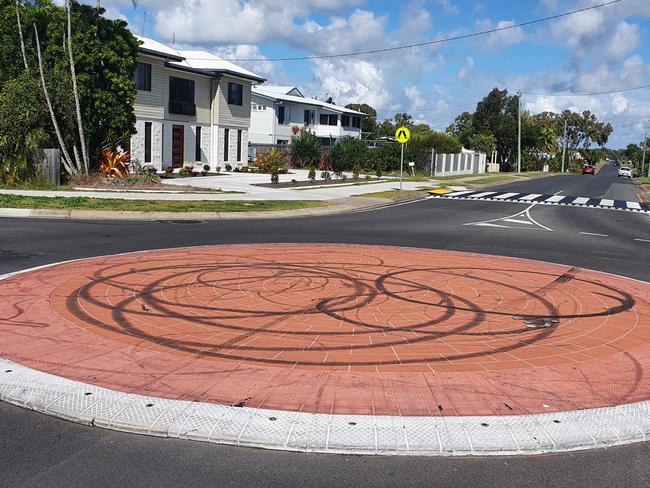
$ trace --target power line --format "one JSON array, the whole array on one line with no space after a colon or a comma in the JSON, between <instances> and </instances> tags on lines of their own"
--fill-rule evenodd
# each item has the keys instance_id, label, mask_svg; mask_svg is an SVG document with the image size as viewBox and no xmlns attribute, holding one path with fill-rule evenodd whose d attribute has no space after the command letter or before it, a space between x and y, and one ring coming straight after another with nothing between
<instances>
[{"instance_id":1,"label":"power line","mask_svg":"<svg viewBox=\"0 0 650 488\"><path fill-rule=\"evenodd\" d=\"M298 61L339 58L349 57L390 52L428 46L477 37L485 35L514 29L559 19L580 13L613 5L621 2L624 0L612 0L607 2L542 18L532 20L507 26L500 27L467 34L450 37L423 42L387 48L326 55L317 55L298 57L272 58L238 58L226 59L227 61L236 62L275 62Z\"/></svg>"},{"instance_id":2,"label":"power line","mask_svg":"<svg viewBox=\"0 0 650 488\"><path fill-rule=\"evenodd\" d=\"M442 107L432 108L416 109L418 108L395 108L375 109L376 112L393 112L397 113L412 112L416 113L427 112L442 112L458 108L461 108L471 106L476 106L479 102L472 102L459 105Z\"/></svg>"},{"instance_id":3,"label":"power line","mask_svg":"<svg viewBox=\"0 0 650 488\"><path fill-rule=\"evenodd\" d=\"M640 90L650 88L650 84L645 85L615 90L587 93L582 92L574 93L544 93L522 92L523 94L537 96L567 97L584 96L595 96L628 92Z\"/></svg>"}]
</instances>

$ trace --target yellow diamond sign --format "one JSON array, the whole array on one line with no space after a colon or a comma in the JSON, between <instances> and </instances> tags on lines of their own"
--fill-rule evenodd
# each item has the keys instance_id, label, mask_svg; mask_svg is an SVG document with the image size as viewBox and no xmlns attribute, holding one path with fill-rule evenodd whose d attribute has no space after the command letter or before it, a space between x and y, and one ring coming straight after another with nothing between
<instances>
[{"instance_id":1,"label":"yellow diamond sign","mask_svg":"<svg viewBox=\"0 0 650 488\"><path fill-rule=\"evenodd\" d=\"M405 127L401 127L397 129L396 134L396 138L399 143L404 144L410 139L410 130Z\"/></svg>"}]
</instances>

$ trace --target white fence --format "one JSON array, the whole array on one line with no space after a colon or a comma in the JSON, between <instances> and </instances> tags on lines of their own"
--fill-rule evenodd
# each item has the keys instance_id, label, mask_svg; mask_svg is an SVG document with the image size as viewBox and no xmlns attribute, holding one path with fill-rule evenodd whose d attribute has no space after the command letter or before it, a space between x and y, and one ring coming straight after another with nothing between
<instances>
[{"instance_id":1,"label":"white fence","mask_svg":"<svg viewBox=\"0 0 650 488\"><path fill-rule=\"evenodd\" d=\"M459 154L438 154L433 157L435 164L429 164L428 167L432 176L450 176L476 174L486 172L487 155L482 153L463 153Z\"/></svg>"}]
</instances>

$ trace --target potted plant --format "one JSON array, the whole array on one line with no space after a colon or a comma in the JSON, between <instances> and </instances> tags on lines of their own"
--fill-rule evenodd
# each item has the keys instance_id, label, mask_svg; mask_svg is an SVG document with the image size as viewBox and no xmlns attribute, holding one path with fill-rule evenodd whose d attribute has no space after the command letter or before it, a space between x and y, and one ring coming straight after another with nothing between
<instances>
[{"instance_id":1,"label":"potted plant","mask_svg":"<svg viewBox=\"0 0 650 488\"><path fill-rule=\"evenodd\" d=\"M210 166L207 164L206 163L203 167L202 176L207 176L209 171L210 171Z\"/></svg>"}]
</instances>

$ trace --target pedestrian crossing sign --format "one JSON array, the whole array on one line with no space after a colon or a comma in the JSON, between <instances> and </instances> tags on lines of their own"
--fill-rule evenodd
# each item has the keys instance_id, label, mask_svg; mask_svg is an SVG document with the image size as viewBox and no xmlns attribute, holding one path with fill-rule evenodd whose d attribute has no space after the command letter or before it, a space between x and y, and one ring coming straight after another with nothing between
<instances>
[{"instance_id":1,"label":"pedestrian crossing sign","mask_svg":"<svg viewBox=\"0 0 650 488\"><path fill-rule=\"evenodd\" d=\"M396 134L396 138L399 143L404 144L410 139L410 130L405 127L401 127L397 129Z\"/></svg>"}]
</instances>

